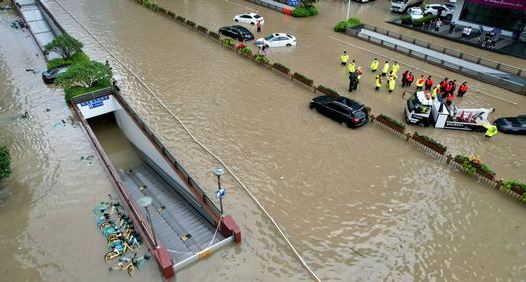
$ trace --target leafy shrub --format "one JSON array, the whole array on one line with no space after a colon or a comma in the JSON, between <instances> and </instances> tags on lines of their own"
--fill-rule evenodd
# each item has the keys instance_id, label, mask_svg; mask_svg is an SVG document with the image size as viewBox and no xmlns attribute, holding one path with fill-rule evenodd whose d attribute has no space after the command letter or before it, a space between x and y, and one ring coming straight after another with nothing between
<instances>
[{"instance_id":1,"label":"leafy shrub","mask_svg":"<svg viewBox=\"0 0 526 282\"><path fill-rule=\"evenodd\" d=\"M4 179L10 176L11 174L11 160L10 153L7 147L5 146L0 146L0 180Z\"/></svg>"},{"instance_id":2,"label":"leafy shrub","mask_svg":"<svg viewBox=\"0 0 526 282\"><path fill-rule=\"evenodd\" d=\"M284 73L289 74L290 74L290 69L286 66L282 64L278 63L274 63L273 66L273 68L278 70Z\"/></svg>"},{"instance_id":3,"label":"leafy shrub","mask_svg":"<svg viewBox=\"0 0 526 282\"><path fill-rule=\"evenodd\" d=\"M413 21L412 20L410 15L405 15L401 17L401 23L404 24L409 24Z\"/></svg>"},{"instance_id":4,"label":"leafy shrub","mask_svg":"<svg viewBox=\"0 0 526 282\"><path fill-rule=\"evenodd\" d=\"M245 47L239 49L239 51L240 53L246 55L250 55L251 57L252 53L252 50L248 47L245 46Z\"/></svg>"},{"instance_id":5,"label":"leafy shrub","mask_svg":"<svg viewBox=\"0 0 526 282\"><path fill-rule=\"evenodd\" d=\"M334 90L330 88L326 87L322 85L318 85L315 90L325 94L326 95L333 97L339 97L340 95Z\"/></svg>"},{"instance_id":6,"label":"leafy shrub","mask_svg":"<svg viewBox=\"0 0 526 282\"><path fill-rule=\"evenodd\" d=\"M496 174L491 168L486 165L481 163L481 161L477 158L473 156L470 157L462 155L459 155L455 156L454 160L461 165L468 175L473 176L477 171L477 169L493 176Z\"/></svg>"},{"instance_id":7,"label":"leafy shrub","mask_svg":"<svg viewBox=\"0 0 526 282\"><path fill-rule=\"evenodd\" d=\"M295 72L293 75L293 78L296 80L298 80L305 84L309 86L312 86L314 82L313 80L299 73Z\"/></svg>"},{"instance_id":8,"label":"leafy shrub","mask_svg":"<svg viewBox=\"0 0 526 282\"><path fill-rule=\"evenodd\" d=\"M170 11L167 12L168 16L172 17L176 17L176 14L174 12Z\"/></svg>"},{"instance_id":9,"label":"leafy shrub","mask_svg":"<svg viewBox=\"0 0 526 282\"><path fill-rule=\"evenodd\" d=\"M354 17L352 18L347 19L349 20L345 20L338 22L334 28L334 31L339 32L344 32L349 28L355 28L361 25L362 25L362 23L360 19Z\"/></svg>"},{"instance_id":10,"label":"leafy shrub","mask_svg":"<svg viewBox=\"0 0 526 282\"><path fill-rule=\"evenodd\" d=\"M54 38L51 42L44 46L46 52L54 52L60 55L62 58L67 59L71 58L71 57L82 50L83 44L79 41L68 34L64 33Z\"/></svg>"},{"instance_id":11,"label":"leafy shrub","mask_svg":"<svg viewBox=\"0 0 526 282\"><path fill-rule=\"evenodd\" d=\"M254 57L254 59L257 63L262 64L266 64L270 62L269 58L267 57L263 54L256 54Z\"/></svg>"},{"instance_id":12,"label":"leafy shrub","mask_svg":"<svg viewBox=\"0 0 526 282\"><path fill-rule=\"evenodd\" d=\"M78 86L65 88L64 93L65 91L65 99L67 103L71 103L72 98L91 92L105 88L109 87L109 85L106 85L102 84L100 85L95 85L97 86L87 88Z\"/></svg>"},{"instance_id":13,"label":"leafy shrub","mask_svg":"<svg viewBox=\"0 0 526 282\"><path fill-rule=\"evenodd\" d=\"M235 43L234 39L230 38L227 37L222 40L222 43L224 46L231 47L235 45Z\"/></svg>"},{"instance_id":14,"label":"leafy shrub","mask_svg":"<svg viewBox=\"0 0 526 282\"><path fill-rule=\"evenodd\" d=\"M414 135L419 137L436 146L445 152L447 149L447 147L438 142L432 138L424 135L421 135L417 132L414 133Z\"/></svg>"},{"instance_id":15,"label":"leafy shrub","mask_svg":"<svg viewBox=\"0 0 526 282\"><path fill-rule=\"evenodd\" d=\"M522 189L523 192L526 193L526 183L523 183L516 180L508 180L504 182L503 185L504 190L508 191L513 187L517 187L521 189Z\"/></svg>"},{"instance_id":16,"label":"leafy shrub","mask_svg":"<svg viewBox=\"0 0 526 282\"><path fill-rule=\"evenodd\" d=\"M155 11L158 11L159 9L159 5L157 4L158 3L152 2L148 0L149 1L143 1L143 5L147 8L151 9Z\"/></svg>"},{"instance_id":17,"label":"leafy shrub","mask_svg":"<svg viewBox=\"0 0 526 282\"><path fill-rule=\"evenodd\" d=\"M64 65L72 65L88 61L91 59L82 51L77 53L68 59L61 58L57 58L53 59L47 63L47 68L50 69L58 67Z\"/></svg>"},{"instance_id":18,"label":"leafy shrub","mask_svg":"<svg viewBox=\"0 0 526 282\"><path fill-rule=\"evenodd\" d=\"M428 23L437 18L435 17L437 16L431 15L427 16L422 17L424 18L418 19L413 21L413 26L417 27Z\"/></svg>"},{"instance_id":19,"label":"leafy shrub","mask_svg":"<svg viewBox=\"0 0 526 282\"><path fill-rule=\"evenodd\" d=\"M400 122L390 117L383 114L381 114L377 117L380 119L383 119L391 123L396 125L396 126L405 130L406 126Z\"/></svg>"},{"instance_id":20,"label":"leafy shrub","mask_svg":"<svg viewBox=\"0 0 526 282\"><path fill-rule=\"evenodd\" d=\"M317 7L311 5L307 5L301 4L295 8L292 14L293 17L305 17L317 15L319 11Z\"/></svg>"}]
</instances>

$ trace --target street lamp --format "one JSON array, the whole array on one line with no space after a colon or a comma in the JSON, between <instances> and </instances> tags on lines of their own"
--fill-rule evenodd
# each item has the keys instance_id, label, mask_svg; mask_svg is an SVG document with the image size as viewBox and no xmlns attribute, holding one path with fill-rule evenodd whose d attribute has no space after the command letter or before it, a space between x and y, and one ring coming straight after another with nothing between
<instances>
[{"instance_id":1,"label":"street lamp","mask_svg":"<svg viewBox=\"0 0 526 282\"><path fill-rule=\"evenodd\" d=\"M155 234L153 225L151 219L150 213L148 207L152 205L153 199L150 197L146 196L139 199L138 202L140 206L145 208L147 216L147 220L150 225L152 233L154 244L154 248L158 248L157 240Z\"/></svg>"},{"instance_id":2,"label":"street lamp","mask_svg":"<svg viewBox=\"0 0 526 282\"><path fill-rule=\"evenodd\" d=\"M223 216L223 207L222 200L226 194L224 189L222 187L221 189L221 184L220 179L221 175L223 175L225 171L224 170L222 167L217 167L213 169L213 173L217 176L218 185L218 189L216 193L216 197L219 198L220 204L220 211Z\"/></svg>"}]
</instances>

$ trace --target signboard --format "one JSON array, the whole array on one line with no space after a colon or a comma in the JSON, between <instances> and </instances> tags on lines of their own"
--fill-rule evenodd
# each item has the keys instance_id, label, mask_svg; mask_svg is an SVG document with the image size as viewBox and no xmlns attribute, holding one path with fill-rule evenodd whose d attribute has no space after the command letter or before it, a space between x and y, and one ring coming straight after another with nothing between
<instances>
[{"instance_id":1,"label":"signboard","mask_svg":"<svg viewBox=\"0 0 526 282\"><path fill-rule=\"evenodd\" d=\"M222 188L220 189L216 192L216 197L220 199L224 198L226 194L225 189Z\"/></svg>"},{"instance_id":2,"label":"signboard","mask_svg":"<svg viewBox=\"0 0 526 282\"><path fill-rule=\"evenodd\" d=\"M486 5L501 8L515 10L526 10L526 1L524 0L466 0L466 2L474 4Z\"/></svg>"},{"instance_id":3,"label":"signboard","mask_svg":"<svg viewBox=\"0 0 526 282\"><path fill-rule=\"evenodd\" d=\"M108 100L109 98L109 96L105 96L97 98L96 98L92 100L85 102L81 103L81 107L89 106L90 109L96 108L104 105L104 100Z\"/></svg>"},{"instance_id":4,"label":"signboard","mask_svg":"<svg viewBox=\"0 0 526 282\"><path fill-rule=\"evenodd\" d=\"M289 5L287 6L291 6L295 7L298 6L300 1L298 0L288 0L287 4Z\"/></svg>"}]
</instances>

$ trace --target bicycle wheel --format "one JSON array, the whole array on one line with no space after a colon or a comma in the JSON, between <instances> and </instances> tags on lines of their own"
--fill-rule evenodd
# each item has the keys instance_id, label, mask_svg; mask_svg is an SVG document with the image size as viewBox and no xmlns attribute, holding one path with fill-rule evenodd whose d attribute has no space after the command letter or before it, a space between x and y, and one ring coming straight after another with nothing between
<instances>
[{"instance_id":1,"label":"bicycle wheel","mask_svg":"<svg viewBox=\"0 0 526 282\"><path fill-rule=\"evenodd\" d=\"M106 253L104 257L104 260L108 263L112 260L117 256L119 255L112 251L110 251Z\"/></svg>"},{"instance_id":2,"label":"bicycle wheel","mask_svg":"<svg viewBox=\"0 0 526 282\"><path fill-rule=\"evenodd\" d=\"M130 264L127 268L127 272L130 277L131 277L134 270L134 268L133 264Z\"/></svg>"}]
</instances>

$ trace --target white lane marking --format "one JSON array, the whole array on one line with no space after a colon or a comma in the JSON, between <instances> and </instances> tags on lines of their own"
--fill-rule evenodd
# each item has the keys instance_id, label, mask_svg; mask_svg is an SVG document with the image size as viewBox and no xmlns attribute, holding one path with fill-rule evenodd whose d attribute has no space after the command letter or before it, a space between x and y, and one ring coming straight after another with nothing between
<instances>
[{"instance_id":1,"label":"white lane marking","mask_svg":"<svg viewBox=\"0 0 526 282\"><path fill-rule=\"evenodd\" d=\"M224 1L227 2L228 2L234 5L247 9L253 11L258 12L258 10L248 7L233 1L227 0Z\"/></svg>"},{"instance_id":2,"label":"white lane marking","mask_svg":"<svg viewBox=\"0 0 526 282\"><path fill-rule=\"evenodd\" d=\"M385 58L390 60L397 61L401 64L417 70L419 70L432 75L436 77L441 77L441 75L437 74L421 68L408 64L404 63L399 60L394 58L388 57L379 53L369 50L359 46L339 39L332 36L328 37L343 44L349 45L359 49L375 55L375 56ZM475 88L470 88L473 90L480 93L494 98L517 106L517 102L514 102L494 95L487 93Z\"/></svg>"}]
</instances>

